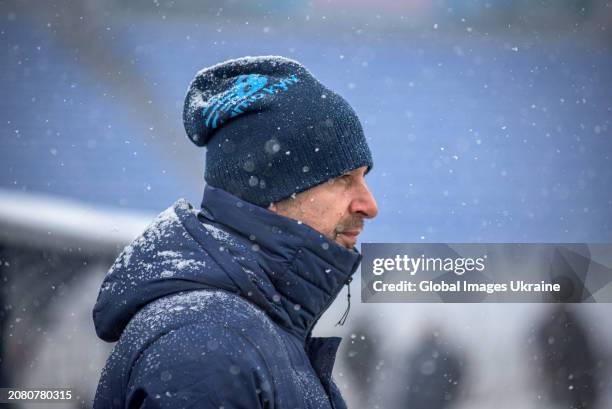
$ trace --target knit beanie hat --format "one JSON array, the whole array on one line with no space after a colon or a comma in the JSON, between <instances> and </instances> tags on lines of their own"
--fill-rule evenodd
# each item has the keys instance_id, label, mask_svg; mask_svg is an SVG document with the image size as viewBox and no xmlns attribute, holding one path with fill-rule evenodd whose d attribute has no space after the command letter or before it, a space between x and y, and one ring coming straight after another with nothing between
<instances>
[{"instance_id":1,"label":"knit beanie hat","mask_svg":"<svg viewBox=\"0 0 612 409\"><path fill-rule=\"evenodd\" d=\"M263 57L246 57L227 61L199 71L189 87L184 106L183 119L188 137L198 146L206 146L205 180L210 185L226 191L247 201L264 207L362 166L372 167L372 157L357 115L344 99L324 86L298 62L281 57L267 56Z\"/></svg>"}]
</instances>

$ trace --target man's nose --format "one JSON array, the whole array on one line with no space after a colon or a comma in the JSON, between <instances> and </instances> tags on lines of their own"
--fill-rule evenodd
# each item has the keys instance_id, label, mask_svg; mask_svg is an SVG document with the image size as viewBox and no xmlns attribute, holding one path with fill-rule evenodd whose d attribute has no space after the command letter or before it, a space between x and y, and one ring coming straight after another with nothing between
<instances>
[{"instance_id":1,"label":"man's nose","mask_svg":"<svg viewBox=\"0 0 612 409\"><path fill-rule=\"evenodd\" d=\"M374 218L378 213L378 209L377 204L372 194L369 190L364 181L359 186L352 201L351 200L350 209L351 213L358 213L362 214L366 218Z\"/></svg>"}]
</instances>

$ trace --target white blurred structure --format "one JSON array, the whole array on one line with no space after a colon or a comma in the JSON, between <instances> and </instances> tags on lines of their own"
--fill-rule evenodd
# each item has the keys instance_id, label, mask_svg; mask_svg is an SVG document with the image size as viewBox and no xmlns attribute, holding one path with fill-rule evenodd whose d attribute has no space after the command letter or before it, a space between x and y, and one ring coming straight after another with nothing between
<instances>
[{"instance_id":1,"label":"white blurred structure","mask_svg":"<svg viewBox=\"0 0 612 409\"><path fill-rule=\"evenodd\" d=\"M53 404L58 408L90 407L98 380L111 346L98 339L93 326L92 311L103 277L119 251L142 231L153 217L149 215L97 208L74 201L45 196L0 190L0 239L3 288L0 294L5 314L2 328L3 374L11 386L25 388L71 388L75 400L69 404ZM32 403L23 407L40 407L40 403Z\"/></svg>"}]
</instances>

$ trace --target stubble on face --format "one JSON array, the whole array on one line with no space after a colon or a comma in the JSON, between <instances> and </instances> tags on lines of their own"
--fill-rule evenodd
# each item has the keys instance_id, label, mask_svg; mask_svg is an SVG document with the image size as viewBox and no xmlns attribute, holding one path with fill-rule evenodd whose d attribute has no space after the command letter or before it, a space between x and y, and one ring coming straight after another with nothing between
<instances>
[{"instance_id":1,"label":"stubble on face","mask_svg":"<svg viewBox=\"0 0 612 409\"><path fill-rule=\"evenodd\" d=\"M278 203L275 208L278 213L304 223L318 231L330 240L334 241L340 245L349 249L355 246L357 235L364 229L364 218L356 215L346 215L338 214L339 222L330 226L321 221L329 216L330 209L322 208L317 206L317 199L302 197L297 197Z\"/></svg>"},{"instance_id":2,"label":"stubble on face","mask_svg":"<svg viewBox=\"0 0 612 409\"><path fill-rule=\"evenodd\" d=\"M292 196L292 197L270 205L269 210L301 222L308 225L329 239L351 250L357 242L357 237L362 231L364 227L364 219L376 217L377 211L376 203L364 182L364 178L367 168L364 166L359 168Z\"/></svg>"},{"instance_id":3,"label":"stubble on face","mask_svg":"<svg viewBox=\"0 0 612 409\"><path fill-rule=\"evenodd\" d=\"M350 248L354 247L358 234L360 234L364 227L364 218L357 216L350 216L345 220L341 221L334 230L333 236L328 238L335 241L339 244L345 247Z\"/></svg>"}]
</instances>

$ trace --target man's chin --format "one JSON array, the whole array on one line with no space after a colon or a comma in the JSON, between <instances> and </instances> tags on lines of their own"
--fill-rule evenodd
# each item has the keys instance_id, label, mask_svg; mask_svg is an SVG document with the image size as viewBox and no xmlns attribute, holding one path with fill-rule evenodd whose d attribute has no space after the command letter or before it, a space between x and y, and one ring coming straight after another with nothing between
<instances>
[{"instance_id":1,"label":"man's chin","mask_svg":"<svg viewBox=\"0 0 612 409\"><path fill-rule=\"evenodd\" d=\"M336 237L335 241L342 246L348 249L352 249L356 244L357 242L357 238L358 234L350 233L338 233Z\"/></svg>"}]
</instances>

